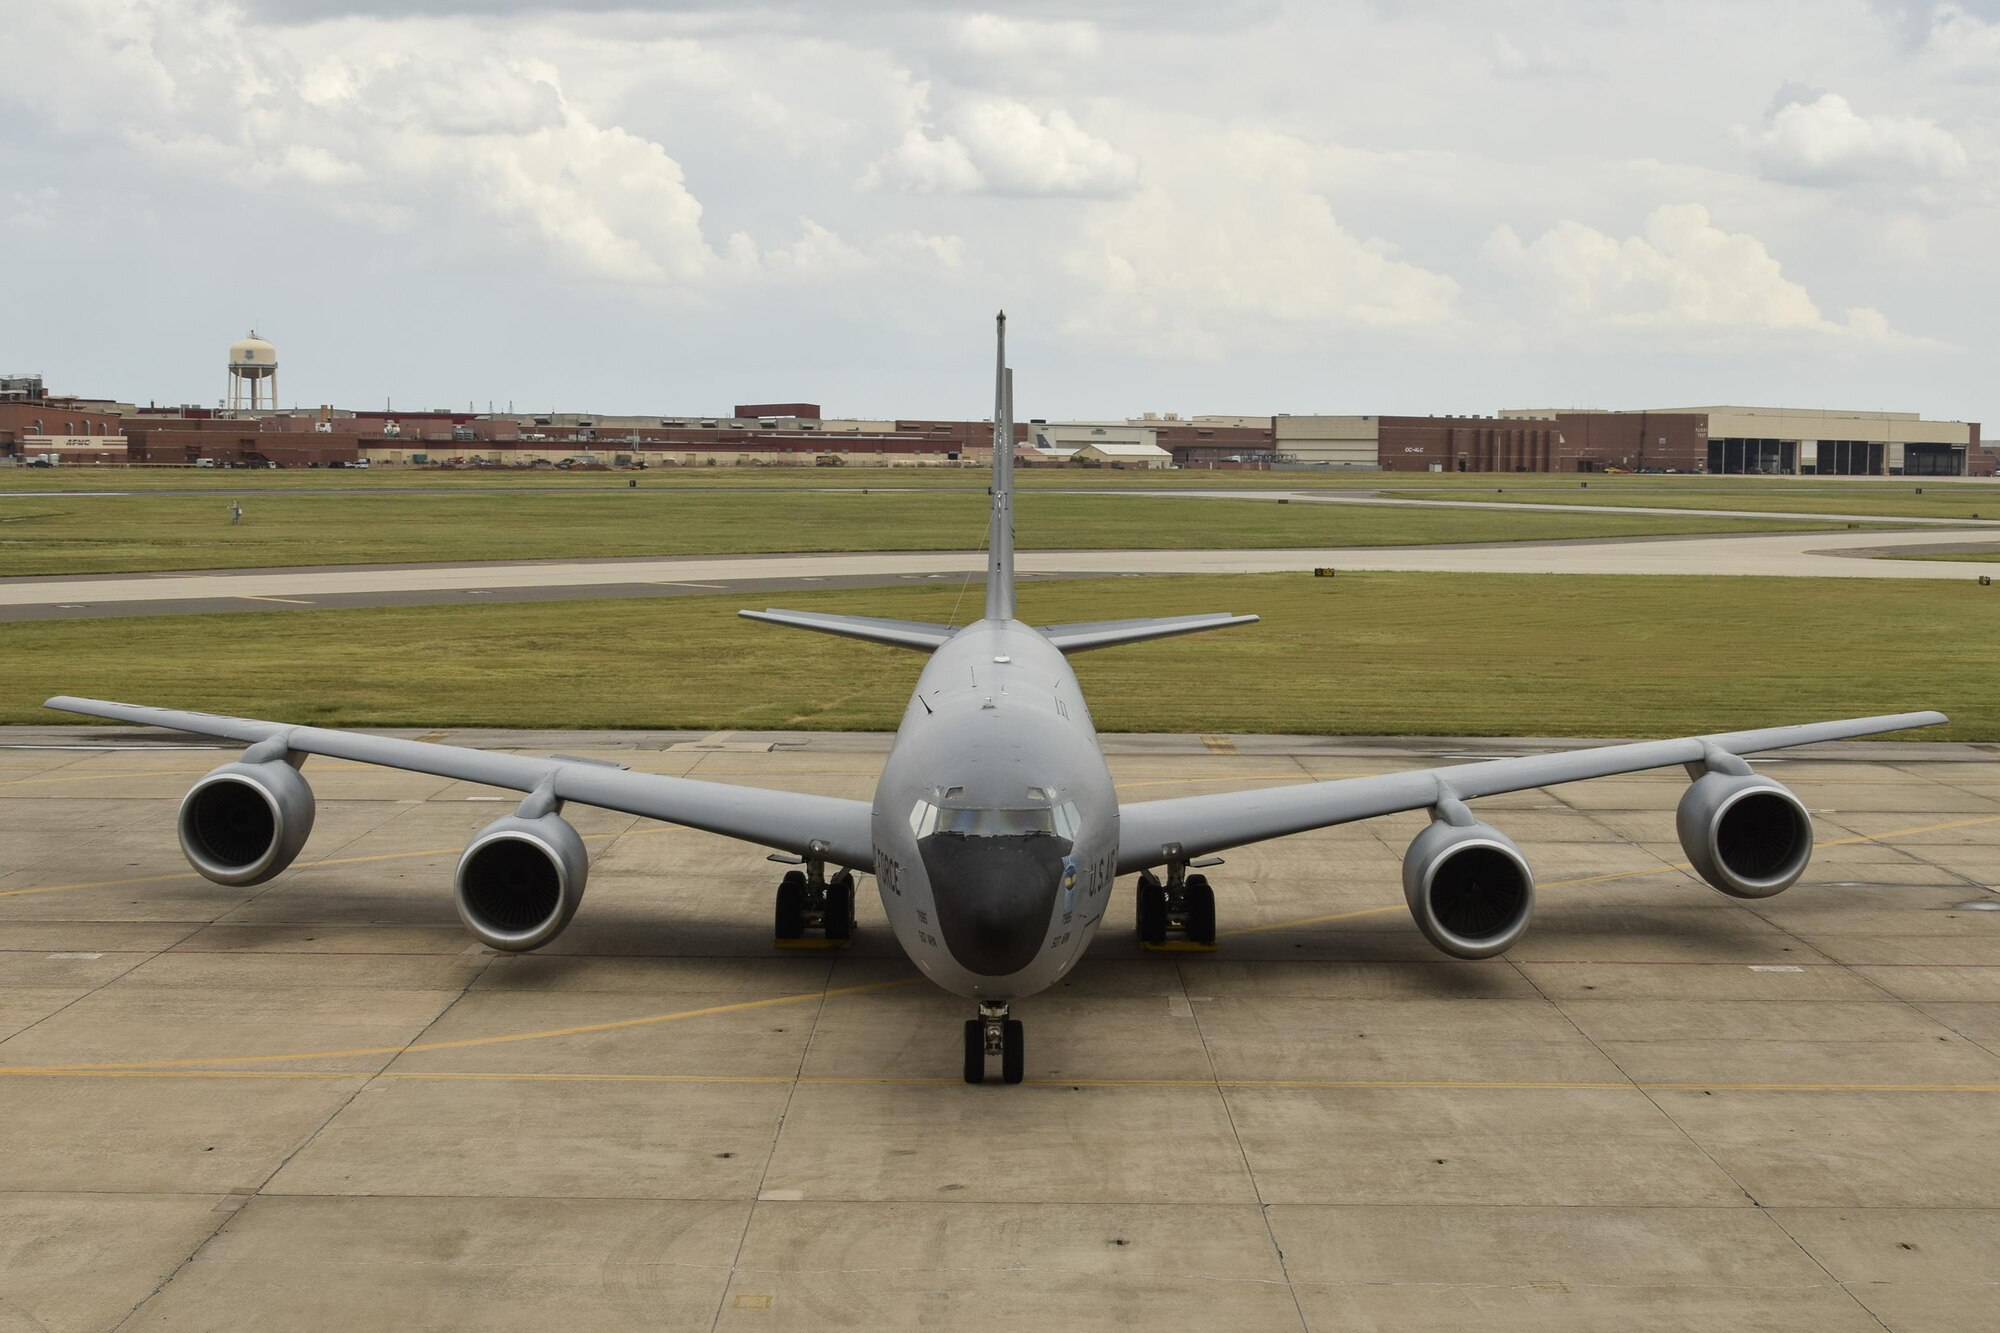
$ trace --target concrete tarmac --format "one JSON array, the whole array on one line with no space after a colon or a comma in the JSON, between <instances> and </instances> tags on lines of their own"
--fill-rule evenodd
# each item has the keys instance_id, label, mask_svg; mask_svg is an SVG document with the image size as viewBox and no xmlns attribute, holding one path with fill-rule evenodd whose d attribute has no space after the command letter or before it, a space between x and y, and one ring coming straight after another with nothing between
<instances>
[{"instance_id":1,"label":"concrete tarmac","mask_svg":"<svg viewBox=\"0 0 2000 1333\"><path fill-rule=\"evenodd\" d=\"M1937 743L1824 746L1765 763L1815 810L1820 850L1797 888L1760 903L1725 899L1689 877L1670 829L1682 775L1659 772L1478 802L1530 855L1542 884L1534 929L1503 959L1457 963L1430 950L1400 904L1398 858L1421 817L1377 821L1242 849L1214 871L1225 937L1214 955L1139 951L1126 881L1110 923L1066 986L1025 1002L1029 1083L965 1087L957 1073L964 1003L914 978L865 880L858 943L843 954L773 952L768 918L778 867L723 839L571 807L596 861L575 925L543 953L503 958L472 945L450 906L450 869L468 838L516 798L463 784L312 759L319 823L300 865L264 887L225 889L188 873L170 831L179 795L224 753L120 729L48 727L0 731L0 1328L297 1329L1468 1329L1962 1330L2000 1326L2000 747ZM1540 748L1545 742L1155 736L1106 738L1127 800L1339 776ZM887 749L883 736L461 733L448 741L610 757L644 770L863 797Z\"/></svg>"},{"instance_id":2,"label":"concrete tarmac","mask_svg":"<svg viewBox=\"0 0 2000 1333\"><path fill-rule=\"evenodd\" d=\"M0 621L237 610L327 609L359 606L682 595L692 592L762 593L965 578L983 570L983 556L977 551L786 554L229 570L0 579ZM2000 549L2000 532L1961 528L1910 532L1863 531L1312 549L1022 551L1016 559L1024 577L1100 577L1125 575L1295 572L1330 566L1339 570L1946 579L1992 577L2000 568L1980 561L1889 559L1889 554L1939 548L1943 554Z\"/></svg>"}]
</instances>

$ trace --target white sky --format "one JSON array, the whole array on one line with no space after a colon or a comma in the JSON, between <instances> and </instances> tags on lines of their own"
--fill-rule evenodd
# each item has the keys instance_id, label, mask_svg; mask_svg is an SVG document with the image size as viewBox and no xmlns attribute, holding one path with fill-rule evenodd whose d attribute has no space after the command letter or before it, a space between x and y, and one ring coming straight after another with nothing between
<instances>
[{"instance_id":1,"label":"white sky","mask_svg":"<svg viewBox=\"0 0 2000 1333\"><path fill-rule=\"evenodd\" d=\"M278 344L286 401L716 413L739 401L809 399L836 415L984 416L990 407L990 314L1008 308L1021 416L1116 416L1139 412L1485 412L1508 406L1658 406L1722 402L1902 409L1999 425L2000 0L1951 3L1569 0L1289 5L1261 0L1077 0L1006 7L858 0L740 6L470 0L0 0L0 372L42 370L56 391L173 402L218 399L226 345L252 324Z\"/></svg>"}]
</instances>

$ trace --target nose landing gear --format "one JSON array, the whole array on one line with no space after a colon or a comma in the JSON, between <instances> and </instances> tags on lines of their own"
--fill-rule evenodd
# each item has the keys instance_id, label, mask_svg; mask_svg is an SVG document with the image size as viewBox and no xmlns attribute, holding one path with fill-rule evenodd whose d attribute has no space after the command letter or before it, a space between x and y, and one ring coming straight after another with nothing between
<instances>
[{"instance_id":1,"label":"nose landing gear","mask_svg":"<svg viewBox=\"0 0 2000 1333\"><path fill-rule=\"evenodd\" d=\"M1140 873L1137 888L1137 924L1142 948L1160 951L1213 951L1216 947L1216 917L1214 893L1205 875L1185 873L1190 864L1210 866L1222 863L1218 857L1194 862L1168 861L1165 883L1150 870Z\"/></svg>"},{"instance_id":2,"label":"nose landing gear","mask_svg":"<svg viewBox=\"0 0 2000 1333\"><path fill-rule=\"evenodd\" d=\"M825 876L825 862L815 857L801 858L774 856L770 860L803 865L805 869L786 872L775 894L774 933L776 947L788 949L850 948L855 924L855 880L852 871L840 868L830 879Z\"/></svg>"},{"instance_id":3,"label":"nose landing gear","mask_svg":"<svg viewBox=\"0 0 2000 1333\"><path fill-rule=\"evenodd\" d=\"M979 1017L967 1020L964 1026L964 1082L977 1085L985 1080L988 1056L997 1056L1001 1059L1002 1082L1016 1085L1023 1081L1025 1057L1023 1024L1009 1017L1010 1005L1008 1001L980 1001Z\"/></svg>"}]
</instances>

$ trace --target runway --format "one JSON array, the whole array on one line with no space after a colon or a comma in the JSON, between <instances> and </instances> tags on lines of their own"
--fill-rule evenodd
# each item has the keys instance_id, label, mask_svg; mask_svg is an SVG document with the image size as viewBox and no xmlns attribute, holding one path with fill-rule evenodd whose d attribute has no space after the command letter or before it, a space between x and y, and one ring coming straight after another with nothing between
<instances>
[{"instance_id":1,"label":"runway","mask_svg":"<svg viewBox=\"0 0 2000 1333\"><path fill-rule=\"evenodd\" d=\"M1128 880L1108 926L1067 985L1025 1003L1030 1082L969 1088L957 1080L959 1001L913 978L865 880L858 944L844 954L774 954L768 935L774 868L752 847L571 806L596 862L576 924L543 954L501 957L470 945L449 902L450 867L472 833L515 799L436 779L311 759L320 820L300 865L265 887L231 890L192 876L173 847L172 811L192 778L227 756L118 729L42 727L0 731L0 1219L0 1328L396 1329L420 1326L784 1329L1757 1328L1822 1332L1986 1328L2000 1320L2000 1137L2000 747L1843 743L1763 764L1814 809L1820 850L1800 885L1768 901L1723 899L1689 876L1671 831L1678 771L1532 791L1477 804L1528 853L1542 886L1534 929L1503 959L1456 963L1429 950L1402 907L1397 862L1418 815L1244 848L1213 871L1225 934L1217 954L1145 954L1135 946ZM1111 735L1105 743L1125 800L1323 778L1539 748L1537 741ZM887 748L881 735L463 733L446 741L610 758L646 770L865 797Z\"/></svg>"},{"instance_id":2,"label":"runway","mask_svg":"<svg viewBox=\"0 0 2000 1333\"><path fill-rule=\"evenodd\" d=\"M159 614L647 596L726 592L741 595L964 578L984 569L980 552L835 553L237 570L0 579L0 621ZM1883 559L1881 553L1939 546L1954 553L1988 540L1982 528L1946 530L1836 532L1280 550L1023 551L1017 559L1024 576L1036 577L1297 572L1324 566L1342 570L1652 575L1754 575L1797 577L1975 579L2000 573L1992 563ZM2000 533L1994 533L1989 547L2000 551Z\"/></svg>"}]
</instances>

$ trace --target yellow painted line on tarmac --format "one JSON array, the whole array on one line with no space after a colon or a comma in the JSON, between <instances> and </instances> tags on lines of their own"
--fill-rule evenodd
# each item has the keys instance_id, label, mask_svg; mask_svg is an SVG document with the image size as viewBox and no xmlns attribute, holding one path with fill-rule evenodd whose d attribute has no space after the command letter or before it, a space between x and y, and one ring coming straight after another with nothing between
<instances>
[{"instance_id":1,"label":"yellow painted line on tarmac","mask_svg":"<svg viewBox=\"0 0 2000 1333\"><path fill-rule=\"evenodd\" d=\"M195 1080L385 1081L758 1086L962 1086L961 1078L936 1076L855 1075L769 1075L466 1071L347 1071L79 1067L4 1067L0 1077L92 1078L145 1078ZM1054 1078L1025 1080L1025 1086L1052 1088L1382 1091L1431 1090L1475 1092L1498 1091L1562 1091L1900 1094L2000 1094L2000 1083L1743 1083L1495 1080L1179 1079Z\"/></svg>"},{"instance_id":2,"label":"yellow painted line on tarmac","mask_svg":"<svg viewBox=\"0 0 2000 1333\"><path fill-rule=\"evenodd\" d=\"M1324 924L1402 911L1402 904L1384 906L1218 931L1218 937L1230 937ZM2000 815L1987 815L1929 825L1899 829L1871 835L1862 835L1816 843L1816 848L1848 846L1991 823L2000 821ZM1538 884L1537 889L1569 888L1634 878L1687 871L1693 868L1688 861Z\"/></svg>"},{"instance_id":3,"label":"yellow painted line on tarmac","mask_svg":"<svg viewBox=\"0 0 2000 1333\"><path fill-rule=\"evenodd\" d=\"M205 768L197 770L137 770L108 773L94 773L85 775L49 773L23 778L8 779L0 782L0 787L7 787L45 783L70 783L88 781L108 781L132 778L155 777L168 777L173 778L197 776L210 770Z\"/></svg>"},{"instance_id":4,"label":"yellow painted line on tarmac","mask_svg":"<svg viewBox=\"0 0 2000 1333\"><path fill-rule=\"evenodd\" d=\"M0 890L0 898L176 882L202 878L191 870L147 876ZM458 854L463 851L462 845L401 852L327 858L295 866L293 874L324 868ZM668 826L631 829L616 833L583 835L583 842L594 842L657 835L672 831Z\"/></svg>"},{"instance_id":5,"label":"yellow painted line on tarmac","mask_svg":"<svg viewBox=\"0 0 2000 1333\"><path fill-rule=\"evenodd\" d=\"M0 787L46 783L67 783L155 777L176 778L200 776L212 770L218 763L210 763L203 767L182 769L138 769L103 773L75 774L64 772L0 781ZM314 772L369 770L380 772L410 770L384 770L382 766L315 756ZM412 774L416 776L435 776L423 774Z\"/></svg>"},{"instance_id":6,"label":"yellow painted line on tarmac","mask_svg":"<svg viewBox=\"0 0 2000 1333\"><path fill-rule=\"evenodd\" d=\"M54 1072L87 1073L149 1072L217 1065L247 1065L454 1050L622 1030L897 988L914 984L922 977L909 977L832 989L798 993L599 1023L454 1040L321 1051L160 1061L85 1063L51 1066L0 1067L0 1075L42 1074Z\"/></svg>"},{"instance_id":7,"label":"yellow painted line on tarmac","mask_svg":"<svg viewBox=\"0 0 2000 1333\"><path fill-rule=\"evenodd\" d=\"M1918 834L1950 830L2000 821L2000 814L1975 817L1917 827L1894 830L1876 834L1866 834L1848 838L1819 843L1818 846L1828 847L1852 845L1896 837L1913 836Z\"/></svg>"},{"instance_id":8,"label":"yellow painted line on tarmac","mask_svg":"<svg viewBox=\"0 0 2000 1333\"><path fill-rule=\"evenodd\" d=\"M233 594L234 599L301 605L316 605L316 602L304 599L286 598L265 595Z\"/></svg>"},{"instance_id":9,"label":"yellow painted line on tarmac","mask_svg":"<svg viewBox=\"0 0 2000 1333\"><path fill-rule=\"evenodd\" d=\"M1343 921L1403 911L1404 907L1400 903L1331 914L1235 928L1218 932L1218 938L1230 938L1257 933L1263 933L1294 928L1335 923ZM1553 884L1538 887L1558 887Z\"/></svg>"},{"instance_id":10,"label":"yellow painted line on tarmac","mask_svg":"<svg viewBox=\"0 0 2000 1333\"><path fill-rule=\"evenodd\" d=\"M196 1066L264 1064L462 1049L623 1030L907 986L923 979L913 977L591 1024L447 1041L254 1056L0 1068L0 1076L166 1076L209 1077L248 1076L244 1071L196 1070ZM1052 1086L1165 1086L1345 1088L1481 1088L1614 1089L1632 1087L1629 1083L1473 1083L1458 1081L1394 1081L1054 1080ZM2000 1092L2000 1085L1800 1084L1672 1084L1638 1085L1663 1090ZM453 1075L449 1077L536 1078L582 1081L749 1081L731 1076L601 1075ZM1823 846L1852 845L2000 821L2000 815L1989 815L1836 840ZM1403 910L1391 905L1225 931L1232 936L1355 919ZM0 891L0 896L135 885L193 878L192 871L178 874ZM1544 888L1570 887L1680 871L1690 867L1682 863L1549 883ZM449 854L457 848L326 859L304 869ZM932 1084L955 1080L864 1078L847 1079L782 1079L774 1081ZM370 1077L364 1072L263 1071L266 1077ZM668 831L657 827L591 837L593 841ZM447 1077L406 1071L394 1077Z\"/></svg>"}]
</instances>

